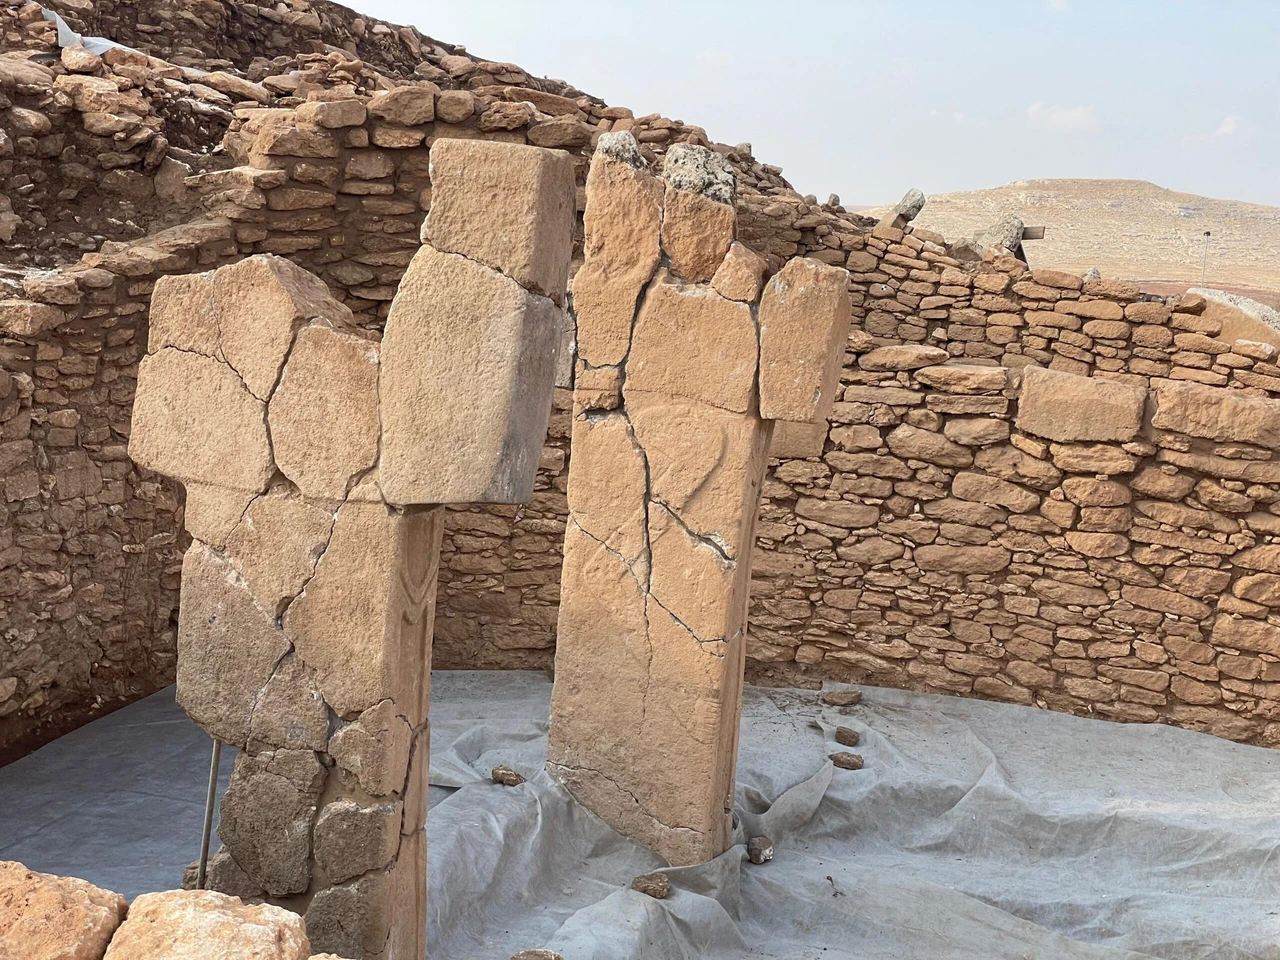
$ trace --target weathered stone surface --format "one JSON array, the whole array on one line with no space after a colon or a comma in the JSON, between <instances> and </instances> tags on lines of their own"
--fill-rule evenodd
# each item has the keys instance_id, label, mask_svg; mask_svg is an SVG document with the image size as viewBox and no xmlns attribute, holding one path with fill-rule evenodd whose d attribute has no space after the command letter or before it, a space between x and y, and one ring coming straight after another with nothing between
<instances>
[{"instance_id":1,"label":"weathered stone surface","mask_svg":"<svg viewBox=\"0 0 1280 960\"><path fill-rule=\"evenodd\" d=\"M129 446L130 456L141 465L171 476L252 491L263 491L275 468L268 440L263 403L251 395L233 369L218 360L167 347L143 359L139 367L133 426Z\"/></svg>"},{"instance_id":2,"label":"weathered stone surface","mask_svg":"<svg viewBox=\"0 0 1280 960\"><path fill-rule=\"evenodd\" d=\"M15 960L100 960L128 907L123 897L82 880L33 872L18 862L0 861L0 955Z\"/></svg>"},{"instance_id":3,"label":"weathered stone surface","mask_svg":"<svg viewBox=\"0 0 1280 960\"><path fill-rule=\"evenodd\" d=\"M939 364L935 366L928 366L914 371L915 378L926 385L945 392L955 394L975 394L992 393L1004 390L1007 385L1008 373L1004 368L960 363Z\"/></svg>"},{"instance_id":4,"label":"weathered stone surface","mask_svg":"<svg viewBox=\"0 0 1280 960\"><path fill-rule=\"evenodd\" d=\"M384 700L361 713L355 721L342 727L333 735L328 748L340 770L353 776L364 790L375 796L388 796L404 792L412 742L412 730L405 718L397 713L395 702Z\"/></svg>"},{"instance_id":5,"label":"weathered stone surface","mask_svg":"<svg viewBox=\"0 0 1280 960\"><path fill-rule=\"evenodd\" d=\"M216 548L221 549L243 515L250 502L259 495L257 491L236 489L188 480L184 482L186 501L184 513L184 526L194 539L202 541Z\"/></svg>"},{"instance_id":6,"label":"weathered stone surface","mask_svg":"<svg viewBox=\"0 0 1280 960\"><path fill-rule=\"evenodd\" d=\"M1260 573L1243 576L1232 586L1232 593L1237 597L1270 606L1280 606L1280 576L1268 573Z\"/></svg>"},{"instance_id":7,"label":"weathered stone surface","mask_svg":"<svg viewBox=\"0 0 1280 960\"><path fill-rule=\"evenodd\" d=\"M1238 391L1226 390L1178 381L1158 381L1153 381L1157 407L1151 423L1157 428L1222 441L1233 441L1256 444L1274 450L1280 450L1280 400L1243 396Z\"/></svg>"},{"instance_id":8,"label":"weathered stone surface","mask_svg":"<svg viewBox=\"0 0 1280 960\"><path fill-rule=\"evenodd\" d=\"M156 283L152 295L149 322L148 351L155 354L163 347L170 346L211 357L217 357L219 353L219 331L213 303L213 273L187 274L161 277Z\"/></svg>"},{"instance_id":9,"label":"weathered stone surface","mask_svg":"<svg viewBox=\"0 0 1280 960\"><path fill-rule=\"evenodd\" d=\"M638 892L657 899L664 899L670 894L671 884L668 875L662 871L638 876L632 882L632 889Z\"/></svg>"},{"instance_id":10,"label":"weathered stone surface","mask_svg":"<svg viewBox=\"0 0 1280 960\"><path fill-rule=\"evenodd\" d=\"M912 370L944 363L949 359L949 353L941 348L909 344L881 347L859 356L858 364L860 368L870 371L891 371Z\"/></svg>"},{"instance_id":11,"label":"weathered stone surface","mask_svg":"<svg viewBox=\"0 0 1280 960\"><path fill-rule=\"evenodd\" d=\"M378 400L379 345L374 341L319 325L301 328L267 410L275 458L280 470L308 496L341 500L360 475L374 465L378 452L380 426Z\"/></svg>"},{"instance_id":12,"label":"weathered stone surface","mask_svg":"<svg viewBox=\"0 0 1280 960\"><path fill-rule=\"evenodd\" d=\"M1130 544L1127 538L1117 533L1068 531L1065 536L1068 543L1073 550L1087 557L1106 558L1121 556L1128 552Z\"/></svg>"},{"instance_id":13,"label":"weathered stone surface","mask_svg":"<svg viewBox=\"0 0 1280 960\"><path fill-rule=\"evenodd\" d=\"M744 244L735 241L716 270L711 282L716 292L729 299L753 304L761 294L767 262Z\"/></svg>"},{"instance_id":14,"label":"weathered stone surface","mask_svg":"<svg viewBox=\"0 0 1280 960\"><path fill-rule=\"evenodd\" d=\"M969 446L983 446L1006 441L1010 433L1009 424L1005 421L989 418L975 417L950 419L944 426L944 436L952 442Z\"/></svg>"},{"instance_id":15,"label":"weathered stone surface","mask_svg":"<svg viewBox=\"0 0 1280 960\"><path fill-rule=\"evenodd\" d=\"M347 883L319 891L312 899L305 913L306 928L314 948L346 957L422 957L425 953L423 917L426 909L426 854L424 833L419 831L404 840L395 863L389 871L372 873Z\"/></svg>"},{"instance_id":16,"label":"weathered stone surface","mask_svg":"<svg viewBox=\"0 0 1280 960\"><path fill-rule=\"evenodd\" d=\"M332 101L309 101L299 105L296 112L298 123L308 123L329 129L360 126L366 122L368 112L364 103L356 98Z\"/></svg>"},{"instance_id":17,"label":"weathered stone surface","mask_svg":"<svg viewBox=\"0 0 1280 960\"><path fill-rule=\"evenodd\" d=\"M388 698L414 727L425 720L428 690L426 673L433 618L441 518L439 509L397 513L380 504L348 502L338 510L329 544L304 592L287 610L283 623L299 657L316 671L316 680L327 702L340 716L351 717Z\"/></svg>"},{"instance_id":18,"label":"weathered stone surface","mask_svg":"<svg viewBox=\"0 0 1280 960\"><path fill-rule=\"evenodd\" d=\"M274 613L260 608L230 562L205 545L195 541L184 556L178 643L177 700L192 719L218 740L243 746L248 738L254 705L282 657L289 651L289 643L274 621Z\"/></svg>"},{"instance_id":19,"label":"weathered stone surface","mask_svg":"<svg viewBox=\"0 0 1280 960\"><path fill-rule=\"evenodd\" d=\"M264 401L270 397L298 327L308 319L322 319L341 328L353 325L350 310L332 298L323 281L291 261L272 255L257 255L217 270L214 275L214 309L218 324L223 359L239 374L250 393Z\"/></svg>"},{"instance_id":20,"label":"weathered stone surface","mask_svg":"<svg viewBox=\"0 0 1280 960\"><path fill-rule=\"evenodd\" d=\"M559 151L479 140L442 139L431 150L432 198L425 232L439 251L461 254L501 271L528 289L560 303L566 290L576 198L572 163L568 155Z\"/></svg>"},{"instance_id":21,"label":"weathered stone surface","mask_svg":"<svg viewBox=\"0 0 1280 960\"><path fill-rule=\"evenodd\" d=\"M265 904L248 905L233 897L211 891L192 890L145 894L135 899L106 952L105 960L193 960L214 955L243 960L308 960L310 946L302 918L283 908Z\"/></svg>"},{"instance_id":22,"label":"weathered stone surface","mask_svg":"<svg viewBox=\"0 0 1280 960\"><path fill-rule=\"evenodd\" d=\"M767 284L759 306L760 368L759 372L760 414L765 419L818 423L829 418L839 387L839 379L851 317L847 271L805 257L790 260Z\"/></svg>"},{"instance_id":23,"label":"weathered stone surface","mask_svg":"<svg viewBox=\"0 0 1280 960\"><path fill-rule=\"evenodd\" d=\"M339 799L325 806L314 825L315 860L331 883L340 883L370 871L385 868L394 858L399 847L402 812L402 804L398 802L366 806L347 799Z\"/></svg>"},{"instance_id":24,"label":"weathered stone surface","mask_svg":"<svg viewBox=\"0 0 1280 960\"><path fill-rule=\"evenodd\" d=\"M382 344L381 400L383 433L379 480L384 495L392 503L521 502L529 498L549 419L559 339L559 311L549 299L531 294L512 280L460 255L441 253L425 245L415 255L393 301ZM435 453L423 458L424 448Z\"/></svg>"},{"instance_id":25,"label":"weathered stone surface","mask_svg":"<svg viewBox=\"0 0 1280 960\"><path fill-rule=\"evenodd\" d=\"M734 207L717 201L698 193L680 189L668 182L665 192L661 234L663 250L667 253L672 273L691 283L711 281L733 242L736 220Z\"/></svg>"},{"instance_id":26,"label":"weathered stone surface","mask_svg":"<svg viewBox=\"0 0 1280 960\"><path fill-rule=\"evenodd\" d=\"M1051 449L1054 465L1068 472L1120 475L1132 473L1136 468L1139 459L1120 448L1106 444L1052 444Z\"/></svg>"},{"instance_id":27,"label":"weathered stone surface","mask_svg":"<svg viewBox=\"0 0 1280 960\"><path fill-rule=\"evenodd\" d=\"M295 598L314 571L316 562L325 550L333 523L332 514L318 505L283 489L276 489L272 493L253 499L226 540L227 551L233 567L241 575L257 603L270 614L277 615Z\"/></svg>"},{"instance_id":28,"label":"weathered stone surface","mask_svg":"<svg viewBox=\"0 0 1280 960\"><path fill-rule=\"evenodd\" d=\"M311 881L312 828L325 771L311 750L281 750L253 756L243 753L237 757L231 780L221 801L218 832L229 853L251 879L275 897L304 892Z\"/></svg>"},{"instance_id":29,"label":"weathered stone surface","mask_svg":"<svg viewBox=\"0 0 1280 960\"><path fill-rule=\"evenodd\" d=\"M1024 484L1038 490L1047 491L1058 485L1062 479L1062 472L1050 464L1010 445L1003 445L983 449L975 452L974 461L976 467L1004 480Z\"/></svg>"},{"instance_id":30,"label":"weathered stone surface","mask_svg":"<svg viewBox=\"0 0 1280 960\"><path fill-rule=\"evenodd\" d=\"M961 472L956 475L952 485L952 493L957 498L1009 508L1016 513L1025 513L1038 507L1041 499L1030 491L1004 480L989 476L968 472Z\"/></svg>"},{"instance_id":31,"label":"weathered stone surface","mask_svg":"<svg viewBox=\"0 0 1280 960\"><path fill-rule=\"evenodd\" d=\"M252 711L249 742L250 749L279 748L320 751L325 749L328 740L329 722L328 711L310 670L292 655L286 655L280 662L261 694ZM231 892L217 886L223 892Z\"/></svg>"},{"instance_id":32,"label":"weathered stone surface","mask_svg":"<svg viewBox=\"0 0 1280 960\"><path fill-rule=\"evenodd\" d=\"M1131 441L1141 428L1147 391L1137 386L1036 367L1029 367L1024 370L1016 424L1018 428L1060 442L1087 441Z\"/></svg>"},{"instance_id":33,"label":"weathered stone surface","mask_svg":"<svg viewBox=\"0 0 1280 960\"><path fill-rule=\"evenodd\" d=\"M880 511L876 506L857 503L841 500L827 500L808 497L801 497L797 502L795 509L797 517L814 520L827 525L845 527L854 529L872 526L879 519Z\"/></svg>"},{"instance_id":34,"label":"weathered stone surface","mask_svg":"<svg viewBox=\"0 0 1280 960\"><path fill-rule=\"evenodd\" d=\"M1195 478L1178 472L1176 468L1169 466L1148 465L1139 470L1130 481L1130 485L1134 491L1145 496L1168 500L1180 500L1190 493L1195 484Z\"/></svg>"},{"instance_id":35,"label":"weathered stone surface","mask_svg":"<svg viewBox=\"0 0 1280 960\"><path fill-rule=\"evenodd\" d=\"M66 321L66 313L57 306L25 300L6 299L0 301L0 331L19 337L33 337Z\"/></svg>"},{"instance_id":36,"label":"weathered stone surface","mask_svg":"<svg viewBox=\"0 0 1280 960\"><path fill-rule=\"evenodd\" d=\"M747 305L725 299L707 288L684 285L662 271L648 288L637 317L624 392L629 397L632 392L653 392L688 398L736 412L747 412L755 407L754 386L758 352L756 324Z\"/></svg>"},{"instance_id":37,"label":"weathered stone surface","mask_svg":"<svg viewBox=\"0 0 1280 960\"><path fill-rule=\"evenodd\" d=\"M1212 638L1215 644L1241 650L1268 654L1272 656L1280 656L1280 628L1265 621L1239 618L1223 614L1217 617L1213 625Z\"/></svg>"},{"instance_id":38,"label":"weathered stone surface","mask_svg":"<svg viewBox=\"0 0 1280 960\"><path fill-rule=\"evenodd\" d=\"M986 574L997 572L1008 566L1011 560L1010 552L1000 547L976 546L970 547L939 545L929 545L916 548L915 559L920 569L927 571L945 571Z\"/></svg>"},{"instance_id":39,"label":"weathered stone surface","mask_svg":"<svg viewBox=\"0 0 1280 960\"><path fill-rule=\"evenodd\" d=\"M584 264L575 276L573 286L574 306L578 319L578 351L581 359L594 366L620 363L627 354L638 298L657 267L660 256L660 227L662 212L663 184L649 172L630 133L603 134L594 155L586 184L587 204L584 214Z\"/></svg>"},{"instance_id":40,"label":"weathered stone surface","mask_svg":"<svg viewBox=\"0 0 1280 960\"><path fill-rule=\"evenodd\" d=\"M636 476L621 457L608 481L619 486L617 502L602 490L579 497L571 488L571 505L595 501L597 511L603 503L615 502L622 510L614 516L625 516L644 503L642 497L631 500L629 511L620 499L623 491L644 493L646 479L650 499L669 508L695 535L710 540L731 560L741 556L751 536L751 504L757 501L765 462L768 437L763 424L756 418L739 416L718 408L679 399L666 400L651 394L638 394L629 399L628 413L636 442L643 453L646 471ZM630 542L619 551L629 558L635 548ZM580 522L589 533L594 529L584 518ZM580 475L574 470L574 485Z\"/></svg>"},{"instance_id":41,"label":"weathered stone surface","mask_svg":"<svg viewBox=\"0 0 1280 960\"><path fill-rule=\"evenodd\" d=\"M369 102L367 107L369 114L393 123L409 126L420 125L432 121L435 116L435 94L440 91L433 83L424 83L398 87L394 89L378 93Z\"/></svg>"},{"instance_id":42,"label":"weathered stone surface","mask_svg":"<svg viewBox=\"0 0 1280 960\"><path fill-rule=\"evenodd\" d=\"M648 578L648 542L645 501L649 481L645 456L627 417L620 415L584 419L575 426L572 439L573 482L569 485L568 500L572 517L581 531L619 555L641 581ZM674 492L679 500L698 484L680 484L686 475L703 479L703 471L688 470L672 456L683 448L666 455L673 465L661 471L662 483L670 485L673 479L679 486ZM659 407L656 422L665 427L666 407ZM659 457L663 456L659 448L664 437L649 442ZM667 477L673 468L678 471L674 478Z\"/></svg>"},{"instance_id":43,"label":"weathered stone surface","mask_svg":"<svg viewBox=\"0 0 1280 960\"><path fill-rule=\"evenodd\" d=\"M966 467L973 464L973 453L965 447L949 440L941 434L902 424L890 433L886 439L887 444L896 455L905 459L914 459L945 466Z\"/></svg>"}]
</instances>

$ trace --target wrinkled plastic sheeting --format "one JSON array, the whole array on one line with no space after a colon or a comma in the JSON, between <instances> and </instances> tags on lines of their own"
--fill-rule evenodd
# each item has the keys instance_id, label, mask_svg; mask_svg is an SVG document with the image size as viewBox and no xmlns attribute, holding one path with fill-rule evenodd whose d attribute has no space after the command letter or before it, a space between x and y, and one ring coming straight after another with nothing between
<instances>
[{"instance_id":1,"label":"wrinkled plastic sheeting","mask_svg":"<svg viewBox=\"0 0 1280 960\"><path fill-rule=\"evenodd\" d=\"M58 46L62 48L74 46L82 46L87 50L97 55L103 54L106 50L114 48L127 50L133 52L139 52L133 48L105 38L95 37L85 37L75 32L58 13L42 6L42 16L44 20L53 22L57 25L58 41Z\"/></svg>"},{"instance_id":2,"label":"wrinkled plastic sheeting","mask_svg":"<svg viewBox=\"0 0 1280 960\"><path fill-rule=\"evenodd\" d=\"M747 957L783 960L973 960L996 958L1280 960L1280 879L1273 863L1280 838L1280 755L1161 725L1119 725L1001 704L870 688L857 708L825 707L811 691L746 689L738 788L739 844L708 865L667 869L673 892L662 902L629 889L634 876L665 867L657 856L610 831L542 772L550 684L540 674L436 674L433 682L432 807L429 817L429 941L433 960L508 956L520 949L547 947L572 960L662 960ZM828 760L837 724L859 731L863 771L835 770ZM762 833L774 841L775 858L762 866L747 862L744 841ZM510 765L530 779L516 789L491 784L488 773L497 764Z\"/></svg>"},{"instance_id":3,"label":"wrinkled plastic sheeting","mask_svg":"<svg viewBox=\"0 0 1280 960\"><path fill-rule=\"evenodd\" d=\"M614 833L542 773L551 685L542 673L439 672L433 674L428 927L431 960L503 960L522 948L550 947L569 960L669 960L763 958L782 960L1136 960L1280 960L1280 753L1166 727L1111 724L1007 705L871 688L856 708L827 707L810 691L746 688L736 802L739 842L764 833L775 843L772 862L750 865L741 843L707 865L668 869L673 892L661 902L629 889L633 877L665 866L657 856ZM172 888L198 852L210 739L184 716L168 689L73 732L0 771L0 857L46 872L77 876L127 895ZM529 782L511 789L490 782L491 769L501 763L517 769ZM866 759L860 772L832 768L827 755L851 748ZM833 739L838 724L857 730L861 745L841 748ZM223 752L223 785L233 760Z\"/></svg>"}]
</instances>

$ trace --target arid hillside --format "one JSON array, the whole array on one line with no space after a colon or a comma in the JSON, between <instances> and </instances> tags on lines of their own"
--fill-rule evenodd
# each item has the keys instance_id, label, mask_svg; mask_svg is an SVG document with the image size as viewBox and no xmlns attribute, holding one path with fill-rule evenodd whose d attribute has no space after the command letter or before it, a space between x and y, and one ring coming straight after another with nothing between
<instances>
[{"instance_id":1,"label":"arid hillside","mask_svg":"<svg viewBox=\"0 0 1280 960\"><path fill-rule=\"evenodd\" d=\"M1200 284L1205 230L1211 231L1206 279L1207 286L1245 290L1271 303L1280 291L1280 208L1180 193L1138 180L1057 179L1017 181L991 189L931 195L916 223L950 237L968 236L989 226L1003 213L1017 213L1029 225L1046 226L1046 238L1026 245L1032 264L1080 272L1096 266L1104 276L1135 280ZM881 207L865 212L876 216Z\"/></svg>"}]
</instances>

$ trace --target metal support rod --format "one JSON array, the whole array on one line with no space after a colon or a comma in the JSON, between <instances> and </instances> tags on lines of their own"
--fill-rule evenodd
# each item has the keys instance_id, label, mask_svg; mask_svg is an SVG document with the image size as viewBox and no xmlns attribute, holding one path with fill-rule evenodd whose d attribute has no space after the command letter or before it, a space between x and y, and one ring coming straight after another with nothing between
<instances>
[{"instance_id":1,"label":"metal support rod","mask_svg":"<svg viewBox=\"0 0 1280 960\"><path fill-rule=\"evenodd\" d=\"M1209 241L1211 235L1211 231L1205 231L1203 235L1204 239L1204 246L1202 264L1202 272L1201 285L1203 286L1206 280L1207 264L1207 256Z\"/></svg>"},{"instance_id":2,"label":"metal support rod","mask_svg":"<svg viewBox=\"0 0 1280 960\"><path fill-rule=\"evenodd\" d=\"M205 889L206 874L219 769L221 748L221 742L214 738L207 792L206 804L203 824L200 856L196 884L197 889Z\"/></svg>"}]
</instances>

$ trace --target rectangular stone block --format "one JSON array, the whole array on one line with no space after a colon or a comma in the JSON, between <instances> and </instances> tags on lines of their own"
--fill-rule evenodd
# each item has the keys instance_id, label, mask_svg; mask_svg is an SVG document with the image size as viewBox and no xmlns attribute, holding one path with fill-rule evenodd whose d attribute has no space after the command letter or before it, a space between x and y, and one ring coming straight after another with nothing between
<instances>
[{"instance_id":1,"label":"rectangular stone block","mask_svg":"<svg viewBox=\"0 0 1280 960\"><path fill-rule=\"evenodd\" d=\"M851 321L851 305L848 290L848 271L807 258L799 258L790 261L766 284L759 307L760 337L760 368L759 375L760 415L766 419L812 423L828 419L839 388L839 378Z\"/></svg>"},{"instance_id":2,"label":"rectangular stone block","mask_svg":"<svg viewBox=\"0 0 1280 960\"><path fill-rule=\"evenodd\" d=\"M564 151L478 140L441 139L431 147L430 164L432 190L431 207L425 226L426 236L437 249L463 255L497 269L531 291L561 303L566 289L577 195L572 160Z\"/></svg>"},{"instance_id":3,"label":"rectangular stone block","mask_svg":"<svg viewBox=\"0 0 1280 960\"><path fill-rule=\"evenodd\" d=\"M1048 439L1063 442L1088 441L1128 441L1135 438L1142 427L1147 391L1144 387L1036 367L1025 367L1016 420L1017 428Z\"/></svg>"},{"instance_id":4,"label":"rectangular stone block","mask_svg":"<svg viewBox=\"0 0 1280 960\"><path fill-rule=\"evenodd\" d=\"M392 304L382 344L381 400L383 437L379 480L384 494L391 503L520 502L529 498L549 421L560 332L560 311L549 299L531 294L511 279L468 258L422 246L413 259Z\"/></svg>"},{"instance_id":5,"label":"rectangular stone block","mask_svg":"<svg viewBox=\"0 0 1280 960\"><path fill-rule=\"evenodd\" d=\"M1152 385L1157 404L1151 424L1158 428L1224 442L1239 442L1255 444L1274 450L1280 450L1280 399L1244 396L1238 391L1167 380L1154 380Z\"/></svg>"}]
</instances>

